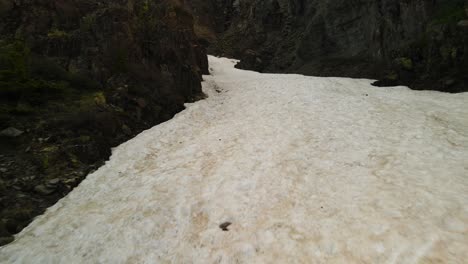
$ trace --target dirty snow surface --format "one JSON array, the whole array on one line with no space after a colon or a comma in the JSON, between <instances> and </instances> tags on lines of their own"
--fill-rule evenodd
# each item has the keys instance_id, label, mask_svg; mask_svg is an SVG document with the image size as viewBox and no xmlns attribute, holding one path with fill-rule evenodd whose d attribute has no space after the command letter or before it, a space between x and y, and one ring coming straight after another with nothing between
<instances>
[{"instance_id":1,"label":"dirty snow surface","mask_svg":"<svg viewBox=\"0 0 468 264\"><path fill-rule=\"evenodd\" d=\"M305 77L298 75L262 74L234 69L232 60L210 57L212 76L205 76L204 91L210 97L193 104L170 121L146 131L115 149L109 162L88 177L80 186L37 219L16 237L16 241L0 249L0 262L5 263L433 263L465 263L468 259L468 94L445 94L437 92L413 91L405 87L385 88L372 87L369 80L358 79Z\"/></svg>"}]
</instances>

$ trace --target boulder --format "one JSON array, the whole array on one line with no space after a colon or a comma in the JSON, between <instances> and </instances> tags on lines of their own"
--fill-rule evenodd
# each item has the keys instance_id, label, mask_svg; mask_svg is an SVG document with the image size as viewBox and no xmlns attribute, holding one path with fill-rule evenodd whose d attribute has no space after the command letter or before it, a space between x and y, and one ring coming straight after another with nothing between
<instances>
[{"instance_id":1,"label":"boulder","mask_svg":"<svg viewBox=\"0 0 468 264\"><path fill-rule=\"evenodd\" d=\"M50 195L55 192L56 188L44 185L41 184L34 187L34 191L39 194L42 195Z\"/></svg>"},{"instance_id":2,"label":"boulder","mask_svg":"<svg viewBox=\"0 0 468 264\"><path fill-rule=\"evenodd\" d=\"M0 136L7 137L17 137L21 136L24 132L20 130L13 127L10 127L5 129L1 131L0 132Z\"/></svg>"},{"instance_id":3,"label":"boulder","mask_svg":"<svg viewBox=\"0 0 468 264\"><path fill-rule=\"evenodd\" d=\"M457 25L460 27L464 28L468 28L468 20L462 20L460 21L459 21Z\"/></svg>"}]
</instances>

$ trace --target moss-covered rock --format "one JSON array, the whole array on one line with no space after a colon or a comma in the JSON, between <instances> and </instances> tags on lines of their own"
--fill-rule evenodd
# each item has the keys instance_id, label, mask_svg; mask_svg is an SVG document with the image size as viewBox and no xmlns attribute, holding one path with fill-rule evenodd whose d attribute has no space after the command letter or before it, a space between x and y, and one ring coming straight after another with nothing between
<instances>
[{"instance_id":1,"label":"moss-covered rock","mask_svg":"<svg viewBox=\"0 0 468 264\"><path fill-rule=\"evenodd\" d=\"M395 62L397 66L402 68L402 69L410 71L413 70L413 63L411 59L410 58L402 57L400 58L395 59Z\"/></svg>"}]
</instances>

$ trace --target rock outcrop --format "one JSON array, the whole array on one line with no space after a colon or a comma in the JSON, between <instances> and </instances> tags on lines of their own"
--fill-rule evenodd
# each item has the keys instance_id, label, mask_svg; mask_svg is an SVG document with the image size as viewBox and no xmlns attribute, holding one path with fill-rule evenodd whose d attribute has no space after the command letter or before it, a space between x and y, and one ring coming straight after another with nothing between
<instances>
[{"instance_id":1,"label":"rock outcrop","mask_svg":"<svg viewBox=\"0 0 468 264\"><path fill-rule=\"evenodd\" d=\"M109 157L110 149L145 129L169 119L184 108L183 103L202 98L201 83L203 73L209 73L205 48L199 44L193 30L193 17L178 0L154 1L114 0L109 1L79 0L0 0L0 131L12 127L25 132L14 139L0 136L0 165L2 169L0 177L0 243L11 241L11 235L21 230L35 216L71 190L91 171ZM51 178L55 183L50 186Z\"/></svg>"},{"instance_id":2,"label":"rock outcrop","mask_svg":"<svg viewBox=\"0 0 468 264\"><path fill-rule=\"evenodd\" d=\"M227 0L225 1L208 1L203 8L205 12L215 6L217 11L214 16L225 16L217 24L225 27L210 48L213 53L231 56L241 59L240 68L269 72L293 72L311 75L361 77L381 79L380 85L404 84L416 89L432 89L453 92L468 91L468 31L465 22L467 18L465 0L406 0L402 1L384 0L362 0L358 1L336 0L329 1L311 0ZM192 4L201 5L195 0L191 0Z\"/></svg>"}]
</instances>

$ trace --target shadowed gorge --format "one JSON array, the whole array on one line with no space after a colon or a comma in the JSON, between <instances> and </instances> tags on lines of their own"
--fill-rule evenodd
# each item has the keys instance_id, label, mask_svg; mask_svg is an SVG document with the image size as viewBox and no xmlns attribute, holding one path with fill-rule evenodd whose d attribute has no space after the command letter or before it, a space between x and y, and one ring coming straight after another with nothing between
<instances>
[{"instance_id":1,"label":"shadowed gorge","mask_svg":"<svg viewBox=\"0 0 468 264\"><path fill-rule=\"evenodd\" d=\"M379 263L432 262L463 263L467 256L467 195L468 125L465 118L468 114L468 93L456 94L411 90L406 87L383 89L371 86L371 80L363 79L312 77L290 74L266 74L234 68L235 60L210 56L209 61L211 75L204 76L203 89L208 98L187 105L186 109L167 122L145 131L114 149L109 161L85 179L79 186L40 216L21 232L14 242L0 249L0 262L13 263L73 262L132 263Z\"/></svg>"},{"instance_id":2,"label":"shadowed gorge","mask_svg":"<svg viewBox=\"0 0 468 264\"><path fill-rule=\"evenodd\" d=\"M442 263L465 264L468 253L468 0L12 0L0 0L0 264L85 263Z\"/></svg>"},{"instance_id":3,"label":"shadowed gorge","mask_svg":"<svg viewBox=\"0 0 468 264\"><path fill-rule=\"evenodd\" d=\"M188 0L193 6L197 23L205 32L209 29L216 34L217 39L207 38L211 43L210 49L212 53L234 57L240 59L239 68L265 72L290 73L325 76L339 76L361 78L371 78L381 80L376 84L386 86L407 85L414 89L429 89L450 92L460 92L467 91L468 61L468 6L465 0L406 0L402 1L386 0L361 0L357 1L339 0L326 1L312 0L266 0L208 1ZM206 19L214 17L218 21L215 26L205 23Z\"/></svg>"}]
</instances>

